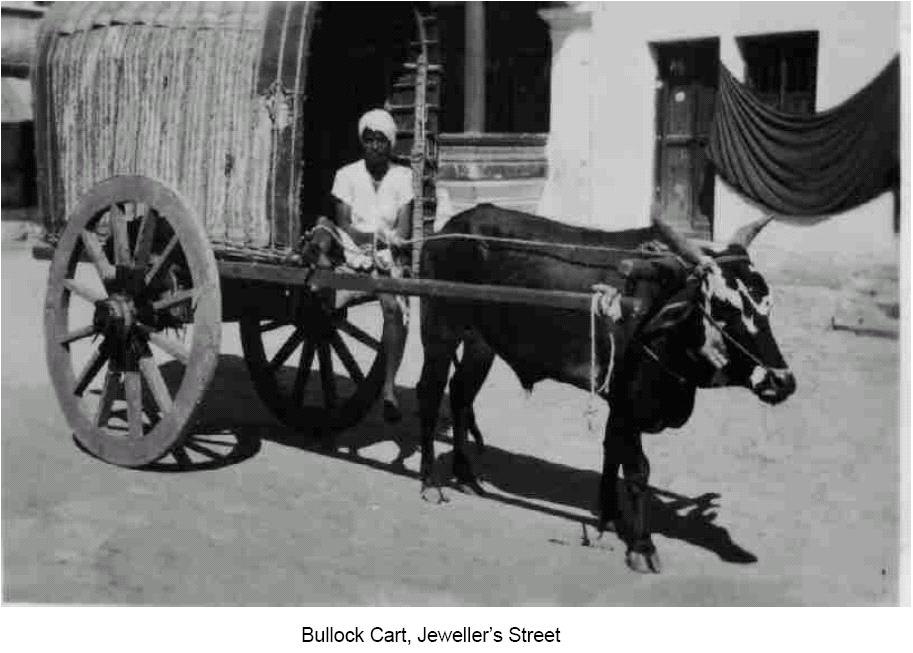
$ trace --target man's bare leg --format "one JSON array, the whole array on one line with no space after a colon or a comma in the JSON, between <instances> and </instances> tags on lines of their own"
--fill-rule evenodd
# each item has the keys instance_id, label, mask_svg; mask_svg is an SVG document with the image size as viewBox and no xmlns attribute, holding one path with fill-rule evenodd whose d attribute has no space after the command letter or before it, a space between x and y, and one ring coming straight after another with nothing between
<instances>
[{"instance_id":1,"label":"man's bare leg","mask_svg":"<svg viewBox=\"0 0 913 653\"><path fill-rule=\"evenodd\" d=\"M387 421L395 422L402 418L398 400L395 393L395 379L402 361L407 337L407 330L405 326L403 312L394 295L383 294L379 296L383 312L384 321L382 335L382 345L386 358L386 371L382 394L384 402L384 416Z\"/></svg>"}]
</instances>

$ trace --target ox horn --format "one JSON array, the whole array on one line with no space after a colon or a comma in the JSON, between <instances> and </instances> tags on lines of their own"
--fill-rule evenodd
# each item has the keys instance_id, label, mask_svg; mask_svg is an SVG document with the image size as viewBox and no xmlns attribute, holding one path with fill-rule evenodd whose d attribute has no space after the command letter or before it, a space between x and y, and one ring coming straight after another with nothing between
<instances>
[{"instance_id":1,"label":"ox horn","mask_svg":"<svg viewBox=\"0 0 913 653\"><path fill-rule=\"evenodd\" d=\"M651 210L651 218L652 222L668 240L672 250L679 254L687 260L696 265L704 263L708 258L706 254L702 252L699 246L679 232L670 224L663 219L659 207L655 204Z\"/></svg>"},{"instance_id":2,"label":"ox horn","mask_svg":"<svg viewBox=\"0 0 913 653\"><path fill-rule=\"evenodd\" d=\"M760 219L752 222L738 229L732 238L729 244L739 245L746 249L765 226L774 219L774 214L768 214Z\"/></svg>"}]
</instances>

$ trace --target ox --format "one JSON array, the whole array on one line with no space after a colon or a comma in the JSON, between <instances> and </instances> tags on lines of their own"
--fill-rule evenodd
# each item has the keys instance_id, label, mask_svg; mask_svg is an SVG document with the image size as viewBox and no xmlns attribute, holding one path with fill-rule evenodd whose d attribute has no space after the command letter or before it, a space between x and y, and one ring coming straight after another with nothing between
<instances>
[{"instance_id":1,"label":"ox","mask_svg":"<svg viewBox=\"0 0 913 653\"><path fill-rule=\"evenodd\" d=\"M460 485L482 493L465 452L467 429L478 437L472 406L497 354L509 364L527 390L546 377L590 391L593 344L596 352L596 374L601 386L611 368L611 378L599 395L608 402L610 411L605 430L598 524L601 532L611 524L627 545L626 562L635 571L659 573L660 563L648 526L649 466L640 435L682 426L691 415L697 387L745 386L767 404L779 403L795 391L795 382L772 335L768 319L771 303L768 286L750 262L746 247L767 220L744 227L723 251L710 251L683 237L654 214L651 227L608 233L561 224L542 218L489 205L480 205L453 217L441 231L447 238L428 240L421 253L422 277L483 284L498 284L556 290L587 291L596 284L607 284L639 299L643 308L619 321L600 316L593 338L588 312L536 306L497 304L431 297L422 299L421 323L424 363L417 388L421 425L421 467L422 497L433 489L441 499L440 483L434 478L434 435L438 411L457 347L464 347L449 386L453 428L453 474ZM579 249L518 244L510 240L583 245ZM628 495L630 509L622 510L617 481L619 466L623 472L622 490ZM650 255L650 250L665 249L667 256Z\"/></svg>"}]
</instances>

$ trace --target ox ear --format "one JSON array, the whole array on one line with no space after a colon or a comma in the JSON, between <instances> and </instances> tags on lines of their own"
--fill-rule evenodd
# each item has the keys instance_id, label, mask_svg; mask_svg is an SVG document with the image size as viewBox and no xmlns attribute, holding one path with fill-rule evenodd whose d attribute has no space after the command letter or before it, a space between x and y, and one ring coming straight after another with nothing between
<instances>
[{"instance_id":1,"label":"ox ear","mask_svg":"<svg viewBox=\"0 0 913 653\"><path fill-rule=\"evenodd\" d=\"M624 278L634 281L658 282L662 285L671 283L679 284L685 281L685 271L675 258L667 258L643 259L623 259L618 267L618 271Z\"/></svg>"},{"instance_id":2,"label":"ox ear","mask_svg":"<svg viewBox=\"0 0 913 653\"><path fill-rule=\"evenodd\" d=\"M657 314L652 317L643 329L644 335L650 335L670 329L684 322L694 312L694 302L688 298L683 296L678 296L667 303L661 308Z\"/></svg>"}]
</instances>

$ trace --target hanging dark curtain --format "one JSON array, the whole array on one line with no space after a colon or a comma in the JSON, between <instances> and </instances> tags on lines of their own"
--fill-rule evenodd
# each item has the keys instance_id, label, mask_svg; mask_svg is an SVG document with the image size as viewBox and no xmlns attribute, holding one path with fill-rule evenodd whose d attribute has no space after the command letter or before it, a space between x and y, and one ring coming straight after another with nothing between
<instances>
[{"instance_id":1,"label":"hanging dark curtain","mask_svg":"<svg viewBox=\"0 0 913 653\"><path fill-rule=\"evenodd\" d=\"M899 57L895 57L875 79L841 105L815 115L796 115L780 112L764 104L748 89L740 84L722 64L708 153L720 176L740 193L772 212L790 216L817 216L840 213L867 202L887 190L899 188L899 85Z\"/></svg>"}]
</instances>

